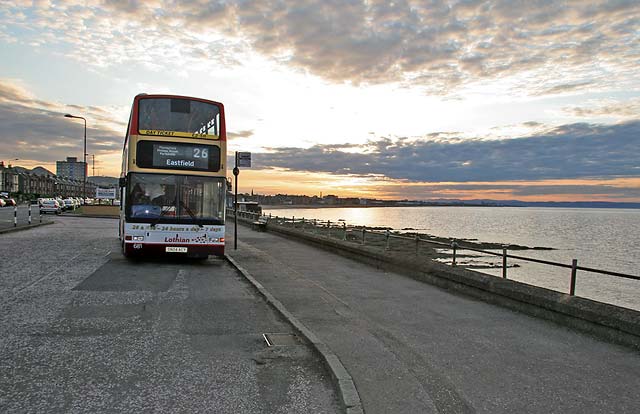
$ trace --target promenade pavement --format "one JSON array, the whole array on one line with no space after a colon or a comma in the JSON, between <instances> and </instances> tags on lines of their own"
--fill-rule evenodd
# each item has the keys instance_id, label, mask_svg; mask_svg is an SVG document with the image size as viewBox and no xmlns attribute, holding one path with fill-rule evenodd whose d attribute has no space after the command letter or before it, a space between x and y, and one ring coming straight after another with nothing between
<instances>
[{"instance_id":1,"label":"promenade pavement","mask_svg":"<svg viewBox=\"0 0 640 414\"><path fill-rule=\"evenodd\" d=\"M555 324L441 289L398 274L386 272L300 242L269 233L257 232L243 225L238 226L238 250L233 250L233 224L227 227L227 253L246 269L298 319L310 329L336 353L353 378L366 413L640 413L640 403L636 391L640 386L640 354L633 350L609 343Z\"/></svg>"}]
</instances>

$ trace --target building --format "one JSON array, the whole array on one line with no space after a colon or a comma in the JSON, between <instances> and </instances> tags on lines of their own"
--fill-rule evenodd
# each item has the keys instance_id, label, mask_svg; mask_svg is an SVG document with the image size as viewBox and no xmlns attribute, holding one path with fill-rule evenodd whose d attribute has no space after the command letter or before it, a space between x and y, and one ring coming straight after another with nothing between
<instances>
[{"instance_id":1,"label":"building","mask_svg":"<svg viewBox=\"0 0 640 414\"><path fill-rule=\"evenodd\" d=\"M84 192L85 184L82 180L68 178L57 176L42 167L37 167L32 170L23 167L6 165L0 160L0 192L4 192L19 200L32 200L39 197L82 197ZM96 193L96 189L97 185L91 181L86 181L86 195L89 197L94 197Z\"/></svg>"},{"instance_id":2,"label":"building","mask_svg":"<svg viewBox=\"0 0 640 414\"><path fill-rule=\"evenodd\" d=\"M18 191L19 183L19 178L17 172L11 165L5 166L4 162L0 161L0 192L12 193Z\"/></svg>"},{"instance_id":3,"label":"building","mask_svg":"<svg viewBox=\"0 0 640 414\"><path fill-rule=\"evenodd\" d=\"M56 174L58 177L62 177L73 180L80 181L84 181L87 171L87 167L86 163L77 161L77 157L67 157L66 161L56 161Z\"/></svg>"}]
</instances>

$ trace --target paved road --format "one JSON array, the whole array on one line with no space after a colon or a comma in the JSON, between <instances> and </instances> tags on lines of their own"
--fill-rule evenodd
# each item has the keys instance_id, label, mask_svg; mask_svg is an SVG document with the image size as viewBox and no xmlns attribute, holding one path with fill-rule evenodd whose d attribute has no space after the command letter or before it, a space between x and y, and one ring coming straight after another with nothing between
<instances>
[{"instance_id":1,"label":"paved road","mask_svg":"<svg viewBox=\"0 0 640 414\"><path fill-rule=\"evenodd\" d=\"M353 378L367 413L639 413L640 409L637 391L640 387L640 354L545 321L449 292L394 273L389 273L273 234L256 232L244 226L239 226L239 249L227 251L296 316L336 353ZM233 228L228 226L227 233L233 236Z\"/></svg>"},{"instance_id":2,"label":"paved road","mask_svg":"<svg viewBox=\"0 0 640 414\"><path fill-rule=\"evenodd\" d=\"M333 386L324 366L306 344L296 340L289 346L268 348L262 338L263 333L293 334L292 328L275 314L234 269L225 260L213 259L204 262L184 261L127 261L118 251L116 220L58 217L55 224L21 232L0 235L0 412L113 412L328 413L340 411Z\"/></svg>"},{"instance_id":3,"label":"paved road","mask_svg":"<svg viewBox=\"0 0 640 414\"><path fill-rule=\"evenodd\" d=\"M14 227L14 207L4 207L0 208L0 230L5 228ZM23 204L18 206L18 215L17 213L18 225L20 226L28 224L28 206ZM32 223L37 223L39 220L39 210L37 206L32 206ZM43 221L50 220L52 215L43 215L42 217Z\"/></svg>"}]
</instances>

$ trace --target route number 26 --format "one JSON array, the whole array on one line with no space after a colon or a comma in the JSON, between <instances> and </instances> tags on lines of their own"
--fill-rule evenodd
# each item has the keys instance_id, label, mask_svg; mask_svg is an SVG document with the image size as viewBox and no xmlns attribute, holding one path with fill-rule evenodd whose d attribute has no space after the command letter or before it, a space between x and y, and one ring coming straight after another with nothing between
<instances>
[{"instance_id":1,"label":"route number 26","mask_svg":"<svg viewBox=\"0 0 640 414\"><path fill-rule=\"evenodd\" d=\"M208 149L206 148L193 148L193 158L208 158Z\"/></svg>"}]
</instances>

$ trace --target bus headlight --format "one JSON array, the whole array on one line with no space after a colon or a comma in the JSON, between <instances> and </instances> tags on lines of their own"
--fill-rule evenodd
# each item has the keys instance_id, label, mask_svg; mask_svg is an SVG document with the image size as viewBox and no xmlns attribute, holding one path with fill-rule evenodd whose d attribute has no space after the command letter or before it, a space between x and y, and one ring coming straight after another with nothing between
<instances>
[{"instance_id":1,"label":"bus headlight","mask_svg":"<svg viewBox=\"0 0 640 414\"><path fill-rule=\"evenodd\" d=\"M144 241L144 236L133 236L132 239L134 241Z\"/></svg>"}]
</instances>

